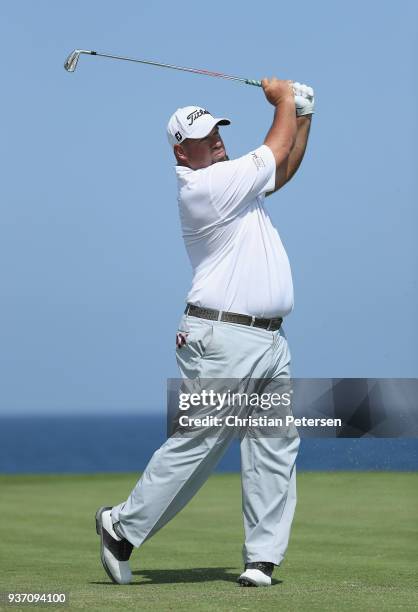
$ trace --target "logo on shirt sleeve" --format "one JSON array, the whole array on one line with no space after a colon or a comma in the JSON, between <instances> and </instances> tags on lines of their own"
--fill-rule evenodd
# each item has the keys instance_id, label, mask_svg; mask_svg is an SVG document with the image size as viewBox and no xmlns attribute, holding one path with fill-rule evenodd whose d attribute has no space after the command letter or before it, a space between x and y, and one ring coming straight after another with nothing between
<instances>
[{"instance_id":1,"label":"logo on shirt sleeve","mask_svg":"<svg viewBox=\"0 0 418 612\"><path fill-rule=\"evenodd\" d=\"M254 152L251 154L252 159L256 166L258 171L260 168L264 168L265 166L264 160L258 155Z\"/></svg>"}]
</instances>

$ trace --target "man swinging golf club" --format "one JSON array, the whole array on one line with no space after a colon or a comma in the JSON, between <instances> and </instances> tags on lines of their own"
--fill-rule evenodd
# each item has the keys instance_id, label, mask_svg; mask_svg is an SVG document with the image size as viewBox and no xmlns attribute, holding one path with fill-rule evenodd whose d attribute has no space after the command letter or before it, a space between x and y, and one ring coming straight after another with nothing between
<instances>
[{"instance_id":1,"label":"man swinging golf club","mask_svg":"<svg viewBox=\"0 0 418 612\"><path fill-rule=\"evenodd\" d=\"M193 269L193 280L176 338L177 361L183 380L230 379L240 381L254 379L276 381L290 376L290 353L281 326L283 319L293 308L293 291L290 267L285 250L264 206L265 196L277 191L290 180L297 170L305 153L314 106L313 91L307 86L274 78L261 81L265 97L274 107L274 119L262 145L238 159L229 160L218 128L231 122L225 118L215 118L204 108L192 106L178 109L170 118L167 128L168 138L177 161L178 198L183 237ZM138 548L181 510L205 482L232 439L225 427L212 436L202 427L195 436L182 435L181 431L172 436L156 451L127 500L113 507L100 507L96 514L96 529L101 541L101 559L108 576L117 584L128 584L132 578L129 559L134 546ZM299 444L297 432L289 436L240 436L245 541L243 551L245 570L237 580L241 586L270 586L273 569L282 562L287 548L296 502L296 477L295 462Z\"/></svg>"}]
</instances>

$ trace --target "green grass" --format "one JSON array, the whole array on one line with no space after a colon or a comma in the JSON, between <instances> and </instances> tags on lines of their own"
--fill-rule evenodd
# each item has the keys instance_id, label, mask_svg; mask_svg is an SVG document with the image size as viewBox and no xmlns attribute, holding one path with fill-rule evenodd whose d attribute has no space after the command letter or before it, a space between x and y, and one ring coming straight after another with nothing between
<instances>
[{"instance_id":1,"label":"green grass","mask_svg":"<svg viewBox=\"0 0 418 612\"><path fill-rule=\"evenodd\" d=\"M124 500L137 479L135 474L120 474L61 476L0 476L1 505L0 590L68 592L70 596L70 609L105 610L201 611L268 610L297 611L310 610L416 610L417 515L418 480L416 473L304 473L298 475L298 506L286 561L274 574L276 580L270 589L239 588L234 581L241 570L242 525L239 474L214 475L186 509L139 550L135 550L131 559L135 580L130 586L111 585L99 561L99 541L94 528L94 514L97 506L117 503Z\"/></svg>"}]
</instances>

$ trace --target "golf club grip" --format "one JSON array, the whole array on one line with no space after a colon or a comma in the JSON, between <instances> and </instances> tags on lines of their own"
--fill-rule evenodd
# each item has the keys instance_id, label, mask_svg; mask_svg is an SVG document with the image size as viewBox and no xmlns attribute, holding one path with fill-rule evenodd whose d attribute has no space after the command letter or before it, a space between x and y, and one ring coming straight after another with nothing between
<instances>
[{"instance_id":1,"label":"golf club grip","mask_svg":"<svg viewBox=\"0 0 418 612\"><path fill-rule=\"evenodd\" d=\"M262 82L258 80L246 79L245 82L246 84L260 87L262 86L261 83Z\"/></svg>"}]
</instances>

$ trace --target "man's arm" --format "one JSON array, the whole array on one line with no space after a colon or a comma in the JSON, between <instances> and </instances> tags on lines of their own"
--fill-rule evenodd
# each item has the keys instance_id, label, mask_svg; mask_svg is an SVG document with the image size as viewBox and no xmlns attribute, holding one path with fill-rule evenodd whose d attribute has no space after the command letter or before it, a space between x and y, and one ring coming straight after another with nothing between
<instances>
[{"instance_id":1,"label":"man's arm","mask_svg":"<svg viewBox=\"0 0 418 612\"><path fill-rule=\"evenodd\" d=\"M298 169L303 159L305 153L309 135L312 115L304 115L296 118L297 126L297 130L295 143L288 157L277 167L276 174L275 187L272 192L266 193L266 197L270 195L285 185L294 175Z\"/></svg>"},{"instance_id":2,"label":"man's arm","mask_svg":"<svg viewBox=\"0 0 418 612\"><path fill-rule=\"evenodd\" d=\"M272 79L263 79L261 82L266 98L275 108L275 110L273 122L264 140L264 144L268 146L272 152L274 156L276 164L276 171L284 164L286 164L290 154L295 144L297 127L296 122L295 100L292 85L290 81L279 80L273 77Z\"/></svg>"}]
</instances>

